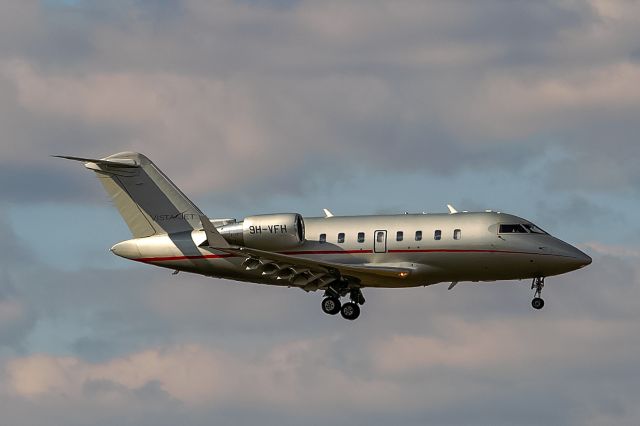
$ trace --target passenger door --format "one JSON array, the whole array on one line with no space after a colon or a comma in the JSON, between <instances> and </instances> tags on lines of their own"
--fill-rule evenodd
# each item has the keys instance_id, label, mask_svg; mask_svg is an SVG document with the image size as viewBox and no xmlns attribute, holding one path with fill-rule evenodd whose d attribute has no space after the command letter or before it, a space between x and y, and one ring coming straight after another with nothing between
<instances>
[{"instance_id":1,"label":"passenger door","mask_svg":"<svg viewBox=\"0 0 640 426\"><path fill-rule=\"evenodd\" d=\"M374 253L387 253L387 230L376 230L374 233Z\"/></svg>"}]
</instances>

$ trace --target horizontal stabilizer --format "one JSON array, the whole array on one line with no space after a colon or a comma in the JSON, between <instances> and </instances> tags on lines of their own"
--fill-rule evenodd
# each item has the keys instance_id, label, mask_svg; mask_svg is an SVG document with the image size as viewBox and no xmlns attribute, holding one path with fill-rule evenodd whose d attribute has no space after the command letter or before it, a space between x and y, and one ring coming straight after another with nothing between
<instances>
[{"instance_id":1,"label":"horizontal stabilizer","mask_svg":"<svg viewBox=\"0 0 640 426\"><path fill-rule=\"evenodd\" d=\"M93 163L99 165L110 166L114 166L127 168L131 168L140 167L140 164L134 159L111 159L113 160L105 159L92 159L79 157L69 156L53 155L53 157L83 162L84 163Z\"/></svg>"}]
</instances>

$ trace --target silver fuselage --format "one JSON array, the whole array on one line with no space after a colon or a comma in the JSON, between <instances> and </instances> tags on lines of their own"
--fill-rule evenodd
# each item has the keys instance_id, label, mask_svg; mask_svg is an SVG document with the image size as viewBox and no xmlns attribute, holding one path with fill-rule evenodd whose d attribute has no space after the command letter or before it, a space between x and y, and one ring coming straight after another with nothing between
<instances>
[{"instance_id":1,"label":"silver fuselage","mask_svg":"<svg viewBox=\"0 0 640 426\"><path fill-rule=\"evenodd\" d=\"M428 285L444 282L509 280L552 276L575 270L591 263L591 259L578 249L548 234L538 233L499 233L500 223L531 224L527 220L508 214L492 212L481 213L419 214L311 218L304 218L305 240L298 247L278 250L278 253L333 263L360 265L406 267L414 271L406 277L373 277L361 283L361 287L407 287ZM292 286L291 282L263 274L258 270L248 270L242 266L243 258L199 246L207 239L202 231L194 231L132 239L115 245L112 250L115 254L130 259L171 269L236 280L275 285ZM364 241L357 241L360 233L364 233ZM416 231L421 231L421 239L416 239ZM339 243L339 234L344 234L344 241ZM440 231L440 239L435 239L436 231ZM402 232L402 241L397 238L398 232ZM327 241L320 241L323 233ZM385 238L381 241L381 230Z\"/></svg>"}]
</instances>

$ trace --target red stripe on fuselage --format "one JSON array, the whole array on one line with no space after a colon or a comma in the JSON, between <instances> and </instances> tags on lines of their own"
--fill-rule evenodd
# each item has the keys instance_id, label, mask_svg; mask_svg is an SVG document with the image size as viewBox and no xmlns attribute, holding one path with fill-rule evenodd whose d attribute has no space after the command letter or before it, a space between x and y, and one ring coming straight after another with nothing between
<instances>
[{"instance_id":1,"label":"red stripe on fuselage","mask_svg":"<svg viewBox=\"0 0 640 426\"><path fill-rule=\"evenodd\" d=\"M291 251L277 252L280 254L290 255L309 254L369 254L373 252L372 250L366 250L363 249L359 250L325 250L303 251Z\"/></svg>"},{"instance_id":2,"label":"red stripe on fuselage","mask_svg":"<svg viewBox=\"0 0 640 426\"><path fill-rule=\"evenodd\" d=\"M222 255L207 255L185 256L158 257L141 258L131 259L140 262L158 262L163 261L186 260L190 260L213 259L222 258L237 257L233 254L224 254Z\"/></svg>"}]
</instances>

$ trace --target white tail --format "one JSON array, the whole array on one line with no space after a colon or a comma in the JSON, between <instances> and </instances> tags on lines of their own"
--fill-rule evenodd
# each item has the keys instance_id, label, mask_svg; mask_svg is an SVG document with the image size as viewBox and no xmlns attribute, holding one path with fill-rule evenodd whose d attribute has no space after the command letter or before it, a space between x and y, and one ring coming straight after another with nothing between
<instances>
[{"instance_id":1,"label":"white tail","mask_svg":"<svg viewBox=\"0 0 640 426\"><path fill-rule=\"evenodd\" d=\"M203 214L171 181L155 164L142 154L133 152L123 152L100 159L93 159L63 156L58 157L85 162L85 167L95 172L116 206L135 238L189 231L201 228L200 218Z\"/></svg>"}]
</instances>

